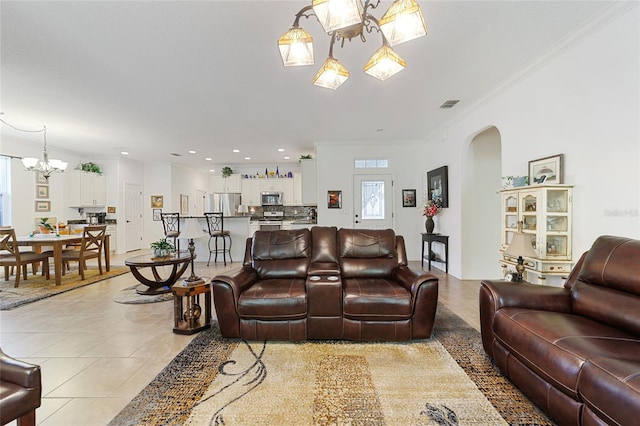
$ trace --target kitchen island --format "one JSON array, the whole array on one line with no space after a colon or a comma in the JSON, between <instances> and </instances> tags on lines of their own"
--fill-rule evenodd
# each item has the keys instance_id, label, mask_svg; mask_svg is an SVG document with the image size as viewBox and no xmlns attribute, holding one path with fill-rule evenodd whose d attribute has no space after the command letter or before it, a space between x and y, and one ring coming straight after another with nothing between
<instances>
[{"instance_id":1,"label":"kitchen island","mask_svg":"<svg viewBox=\"0 0 640 426\"><path fill-rule=\"evenodd\" d=\"M246 238L249 236L249 224L250 216L244 216L237 215L233 216L224 216L224 229L230 233L232 243L230 253L234 263L237 263L239 267L244 259ZM180 228L183 232L186 228L186 221L195 220L199 229L203 230L202 237L194 240L195 252L198 262L206 262L209 258L209 250L208 246L209 240L209 234L205 216L181 216ZM186 250L188 246L188 242L182 237L180 244L180 250ZM213 266L213 257L216 255L212 255L211 263ZM220 255L218 263L222 264Z\"/></svg>"}]
</instances>

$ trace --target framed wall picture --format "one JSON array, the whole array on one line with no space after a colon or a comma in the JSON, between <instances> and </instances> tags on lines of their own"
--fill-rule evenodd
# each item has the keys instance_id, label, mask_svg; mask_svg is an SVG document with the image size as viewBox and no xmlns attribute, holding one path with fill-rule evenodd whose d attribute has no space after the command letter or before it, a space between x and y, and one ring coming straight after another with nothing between
<instances>
[{"instance_id":1,"label":"framed wall picture","mask_svg":"<svg viewBox=\"0 0 640 426\"><path fill-rule=\"evenodd\" d=\"M151 195L151 207L154 208L163 208L163 196L161 195Z\"/></svg>"},{"instance_id":2,"label":"framed wall picture","mask_svg":"<svg viewBox=\"0 0 640 426\"><path fill-rule=\"evenodd\" d=\"M440 199L442 203L442 207L448 207L448 168L446 165L441 167L427 172L427 194L429 200Z\"/></svg>"},{"instance_id":3,"label":"framed wall picture","mask_svg":"<svg viewBox=\"0 0 640 426\"><path fill-rule=\"evenodd\" d=\"M49 197L49 186L47 185L36 185L36 198L39 199L48 199Z\"/></svg>"},{"instance_id":4,"label":"framed wall picture","mask_svg":"<svg viewBox=\"0 0 640 426\"><path fill-rule=\"evenodd\" d=\"M50 212L51 210L51 205L50 201L43 201L37 200L39 201L35 201L35 211L38 212Z\"/></svg>"},{"instance_id":5,"label":"framed wall picture","mask_svg":"<svg viewBox=\"0 0 640 426\"><path fill-rule=\"evenodd\" d=\"M327 192L328 196L328 203L327 207L331 209L341 209L342 207L342 191L340 190L331 190Z\"/></svg>"},{"instance_id":6,"label":"framed wall picture","mask_svg":"<svg viewBox=\"0 0 640 426\"><path fill-rule=\"evenodd\" d=\"M563 183L563 172L562 168L563 158L562 154L552 156L530 161L529 162L529 185L552 184L559 184Z\"/></svg>"},{"instance_id":7,"label":"framed wall picture","mask_svg":"<svg viewBox=\"0 0 640 426\"><path fill-rule=\"evenodd\" d=\"M48 181L41 172L36 172L36 184L48 184Z\"/></svg>"},{"instance_id":8,"label":"framed wall picture","mask_svg":"<svg viewBox=\"0 0 640 426\"><path fill-rule=\"evenodd\" d=\"M188 195L180 194L180 214L183 215L187 215L189 212L189 199Z\"/></svg>"},{"instance_id":9,"label":"framed wall picture","mask_svg":"<svg viewBox=\"0 0 640 426\"><path fill-rule=\"evenodd\" d=\"M162 211L162 209L154 209L152 210L153 214L153 221L161 221L162 219L161 215Z\"/></svg>"},{"instance_id":10,"label":"framed wall picture","mask_svg":"<svg viewBox=\"0 0 640 426\"><path fill-rule=\"evenodd\" d=\"M416 190L414 189L403 189L402 192L402 197L403 207L416 207Z\"/></svg>"}]
</instances>

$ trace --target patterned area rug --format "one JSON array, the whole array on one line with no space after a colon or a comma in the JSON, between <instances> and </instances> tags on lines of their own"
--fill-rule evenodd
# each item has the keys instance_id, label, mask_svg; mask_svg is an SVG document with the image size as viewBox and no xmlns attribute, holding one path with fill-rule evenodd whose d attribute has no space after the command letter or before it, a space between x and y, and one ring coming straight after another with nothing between
<instances>
[{"instance_id":1,"label":"patterned area rug","mask_svg":"<svg viewBox=\"0 0 640 426\"><path fill-rule=\"evenodd\" d=\"M28 280L20 280L19 287L14 288L14 276L8 281L0 281L0 310L8 310L46 298L111 278L127 273L131 270L127 267L112 267L109 272L103 271L103 275L100 275L98 269L89 269L85 271L85 279L83 281L76 270L72 270L62 277L62 283L57 287L53 281L53 272L49 281L40 275L28 275Z\"/></svg>"},{"instance_id":2,"label":"patterned area rug","mask_svg":"<svg viewBox=\"0 0 640 426\"><path fill-rule=\"evenodd\" d=\"M434 333L431 339L407 343L360 343L337 341L293 343L281 342L250 342L222 339L216 326L197 336L109 425L161 424L166 425L274 425L323 425L338 424L369 425L476 424L549 425L553 424L497 371L482 349L479 333L443 306L439 306Z\"/></svg>"}]
</instances>

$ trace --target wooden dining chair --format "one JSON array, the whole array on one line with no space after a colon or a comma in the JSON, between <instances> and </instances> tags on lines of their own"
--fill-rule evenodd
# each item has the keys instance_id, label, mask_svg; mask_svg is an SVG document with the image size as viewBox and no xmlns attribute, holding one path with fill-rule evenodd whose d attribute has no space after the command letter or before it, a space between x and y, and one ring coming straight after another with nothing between
<instances>
[{"instance_id":1,"label":"wooden dining chair","mask_svg":"<svg viewBox=\"0 0 640 426\"><path fill-rule=\"evenodd\" d=\"M85 278L86 260L97 258L100 276L103 274L102 265L102 255L106 229L106 225L98 225L94 226L84 226L82 239L79 250L64 250L62 254L62 260L63 264L70 262L78 262L79 273L83 281ZM67 269L63 267L62 272L64 276Z\"/></svg>"},{"instance_id":2,"label":"wooden dining chair","mask_svg":"<svg viewBox=\"0 0 640 426\"><path fill-rule=\"evenodd\" d=\"M23 279L27 281L27 265L42 262L42 275L48 279L50 278L49 271L48 255L45 253L38 253L30 251L26 252L21 252L17 244L15 232L14 228L2 228L0 231L0 251L2 254L0 257L0 266L4 266L5 281L9 281L9 270L12 266L16 268L16 275L14 287L18 287L20 279L20 272L22 272Z\"/></svg>"}]
</instances>

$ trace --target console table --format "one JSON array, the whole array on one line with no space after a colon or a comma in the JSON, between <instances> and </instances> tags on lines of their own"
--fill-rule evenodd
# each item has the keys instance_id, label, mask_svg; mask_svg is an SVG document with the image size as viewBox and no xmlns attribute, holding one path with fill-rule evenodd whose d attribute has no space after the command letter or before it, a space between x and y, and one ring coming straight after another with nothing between
<instances>
[{"instance_id":1,"label":"console table","mask_svg":"<svg viewBox=\"0 0 640 426\"><path fill-rule=\"evenodd\" d=\"M425 241L428 244L428 270L431 271L431 251L432 243L435 242L440 243L444 245L445 256L445 260L438 260L445 264L445 272L448 273L448 240L449 236L440 234L432 233L422 233L422 257L421 255L422 262L422 266L424 266Z\"/></svg>"}]
</instances>

